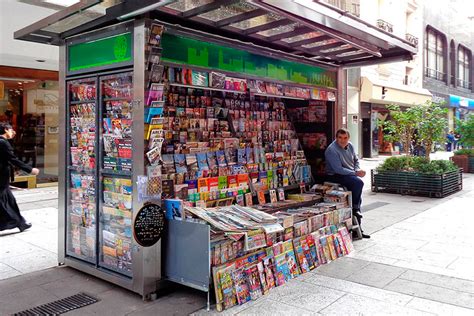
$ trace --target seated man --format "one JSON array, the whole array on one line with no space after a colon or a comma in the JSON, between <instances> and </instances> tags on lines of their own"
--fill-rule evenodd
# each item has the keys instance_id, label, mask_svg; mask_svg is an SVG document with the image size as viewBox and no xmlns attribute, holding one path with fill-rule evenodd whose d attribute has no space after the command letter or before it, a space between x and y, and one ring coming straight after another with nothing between
<instances>
[{"instance_id":1,"label":"seated man","mask_svg":"<svg viewBox=\"0 0 474 316\"><path fill-rule=\"evenodd\" d=\"M336 139L328 147L325 152L326 168L326 172L328 175L328 181L338 183L345 187L352 192L353 212L354 216L358 219L360 225L362 216L360 206L361 208L361 196L364 183L360 178L365 176L366 172L360 169L358 158L351 143L349 141L350 135L348 129L341 128L336 133ZM362 234L362 238L370 238L370 235Z\"/></svg>"}]
</instances>

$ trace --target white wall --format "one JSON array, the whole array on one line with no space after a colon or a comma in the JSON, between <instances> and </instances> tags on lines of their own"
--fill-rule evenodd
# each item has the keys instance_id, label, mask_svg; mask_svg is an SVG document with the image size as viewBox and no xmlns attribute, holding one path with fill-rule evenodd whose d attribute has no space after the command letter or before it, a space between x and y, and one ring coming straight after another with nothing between
<instances>
[{"instance_id":1,"label":"white wall","mask_svg":"<svg viewBox=\"0 0 474 316\"><path fill-rule=\"evenodd\" d=\"M58 47L48 45L16 40L12 37L14 32L39 20L57 11L45 8L31 5L11 0L0 0L0 65L29 68L51 70L58 71ZM36 61L36 59L42 59L46 61L42 63Z\"/></svg>"},{"instance_id":2,"label":"white wall","mask_svg":"<svg viewBox=\"0 0 474 316\"><path fill-rule=\"evenodd\" d=\"M377 81L384 81L398 85L403 84L405 77L407 67L412 69L410 74L411 78L410 87L422 88L422 51L423 39L422 20L423 0L361 0L360 10L361 18L370 23L376 24L377 19L381 19L393 25L393 34L404 39L407 32L419 38L419 50L413 61L409 62L402 62L365 67L361 68L361 75ZM407 12L412 10L415 7L414 11L407 20Z\"/></svg>"}]
</instances>

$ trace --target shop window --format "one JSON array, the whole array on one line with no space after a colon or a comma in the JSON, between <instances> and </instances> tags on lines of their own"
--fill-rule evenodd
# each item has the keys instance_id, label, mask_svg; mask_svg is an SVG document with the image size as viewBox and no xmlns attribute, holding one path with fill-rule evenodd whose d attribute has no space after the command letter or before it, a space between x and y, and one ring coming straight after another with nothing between
<instances>
[{"instance_id":1,"label":"shop window","mask_svg":"<svg viewBox=\"0 0 474 316\"><path fill-rule=\"evenodd\" d=\"M471 74L470 70L472 66L471 59L472 61L472 56L471 51L464 47L459 44L458 50L457 63L458 67L457 78L457 85L463 88L470 89L472 88L471 79Z\"/></svg>"},{"instance_id":2,"label":"shop window","mask_svg":"<svg viewBox=\"0 0 474 316\"><path fill-rule=\"evenodd\" d=\"M426 46L425 76L438 80L442 81L446 81L445 57L446 53L446 39L444 35L428 26L426 33Z\"/></svg>"},{"instance_id":3,"label":"shop window","mask_svg":"<svg viewBox=\"0 0 474 316\"><path fill-rule=\"evenodd\" d=\"M17 132L14 142L14 146L17 155L21 160L30 165L40 169L40 173L37 177L37 183L53 182L57 182L58 170L58 153L59 149L58 140L58 127L59 123L58 110L58 82L50 80L36 80L9 78L2 78L4 89L3 98L0 98L0 121L5 122L9 122ZM22 171L16 170L17 175L23 175Z\"/></svg>"}]
</instances>

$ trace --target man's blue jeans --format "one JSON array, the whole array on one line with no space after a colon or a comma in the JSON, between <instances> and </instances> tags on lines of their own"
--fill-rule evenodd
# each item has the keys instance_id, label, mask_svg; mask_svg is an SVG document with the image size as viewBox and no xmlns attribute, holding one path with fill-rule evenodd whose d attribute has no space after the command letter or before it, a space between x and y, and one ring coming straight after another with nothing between
<instances>
[{"instance_id":1,"label":"man's blue jeans","mask_svg":"<svg viewBox=\"0 0 474 316\"><path fill-rule=\"evenodd\" d=\"M362 180L358 176L352 175L339 175L328 175L328 181L338 183L345 187L352 192L352 201L354 213L360 213L361 201L361 197L364 184Z\"/></svg>"}]
</instances>

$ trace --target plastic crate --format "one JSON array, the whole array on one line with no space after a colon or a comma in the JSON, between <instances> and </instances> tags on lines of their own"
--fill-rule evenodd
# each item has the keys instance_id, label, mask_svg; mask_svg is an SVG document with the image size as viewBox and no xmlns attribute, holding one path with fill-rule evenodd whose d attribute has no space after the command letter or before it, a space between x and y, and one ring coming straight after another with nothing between
<instances>
[{"instance_id":1,"label":"plastic crate","mask_svg":"<svg viewBox=\"0 0 474 316\"><path fill-rule=\"evenodd\" d=\"M375 170L371 170L371 188L373 192L395 193L405 195L425 196L441 198L462 190L462 169L461 169L440 175L430 175L413 172L408 172L402 171L398 172L390 171L385 171L379 172Z\"/></svg>"}]
</instances>

